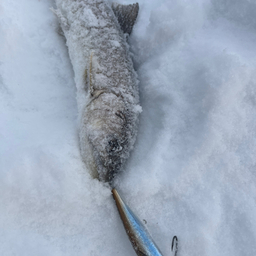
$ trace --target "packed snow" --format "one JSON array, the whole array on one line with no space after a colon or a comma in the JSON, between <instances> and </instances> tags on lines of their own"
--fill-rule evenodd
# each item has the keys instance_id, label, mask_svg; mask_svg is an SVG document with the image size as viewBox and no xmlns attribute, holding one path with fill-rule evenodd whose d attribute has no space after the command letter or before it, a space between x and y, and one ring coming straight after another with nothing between
<instances>
[{"instance_id":1,"label":"packed snow","mask_svg":"<svg viewBox=\"0 0 256 256\"><path fill-rule=\"evenodd\" d=\"M139 131L135 147L123 171L116 179L115 186L139 218L146 221L146 226L164 255L170 255L171 240L174 235L179 236L179 256L241 256L256 256L256 179L255 175L256 161L256 2L248 0L192 0L140 0L139 17L129 41L139 79L140 98L143 111L140 117ZM78 128L78 115L74 75L64 38L59 33L57 17L48 9L55 7L54 0L7 0L0 2L0 200L0 255L32 256L37 255L62 256L85 255L92 256L135 255L121 222L109 188L91 177L82 160L79 149ZM126 5L132 0L120 1Z\"/></svg>"}]
</instances>

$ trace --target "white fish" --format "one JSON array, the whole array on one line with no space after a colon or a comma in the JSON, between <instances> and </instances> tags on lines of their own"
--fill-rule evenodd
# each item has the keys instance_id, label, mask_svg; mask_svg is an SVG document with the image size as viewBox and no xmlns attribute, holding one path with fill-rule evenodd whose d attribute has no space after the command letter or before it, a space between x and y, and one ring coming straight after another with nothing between
<instances>
[{"instance_id":1,"label":"white fish","mask_svg":"<svg viewBox=\"0 0 256 256\"><path fill-rule=\"evenodd\" d=\"M138 118L141 108L139 104L138 85L137 77L133 67L126 38L128 33L130 34L138 13L138 4L124 6L116 4L111 6L106 2L102 0L56 0L57 9L54 11L58 18L65 36L70 58L74 69L77 94L78 109L80 124L80 146L83 159L91 171L102 181L111 182L116 173L120 170L123 164L128 157L134 144L137 132Z\"/></svg>"}]
</instances>

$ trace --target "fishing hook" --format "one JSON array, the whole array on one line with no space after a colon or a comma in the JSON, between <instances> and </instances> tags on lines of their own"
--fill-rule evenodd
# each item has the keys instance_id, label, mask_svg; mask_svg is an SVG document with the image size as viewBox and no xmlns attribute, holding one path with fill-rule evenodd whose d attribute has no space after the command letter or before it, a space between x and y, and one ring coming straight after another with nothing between
<instances>
[{"instance_id":1,"label":"fishing hook","mask_svg":"<svg viewBox=\"0 0 256 256\"><path fill-rule=\"evenodd\" d=\"M174 251L175 249L174 256L177 256L178 248L178 240L177 236L174 236L172 240L172 244L171 248L172 252L174 248Z\"/></svg>"}]
</instances>

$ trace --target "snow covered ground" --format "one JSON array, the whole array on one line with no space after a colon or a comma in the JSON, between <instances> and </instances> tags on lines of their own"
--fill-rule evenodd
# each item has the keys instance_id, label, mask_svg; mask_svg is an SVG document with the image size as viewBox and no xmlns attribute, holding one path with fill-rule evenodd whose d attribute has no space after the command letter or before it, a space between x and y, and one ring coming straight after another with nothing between
<instances>
[{"instance_id":1,"label":"snow covered ground","mask_svg":"<svg viewBox=\"0 0 256 256\"><path fill-rule=\"evenodd\" d=\"M123 172L116 180L116 186L138 217L147 221L147 227L164 255L171 255L170 246L173 235L177 235L180 243L179 256L249 256L256 255L256 12L256 2L248 0L158 0L140 0L140 12L138 21L129 41L140 80L140 93L143 110L136 146ZM6 0L0 2L0 244L0 256L45 256L87 255L92 256L135 255L123 228L109 189L99 182L91 178L81 159L78 142L76 93L72 70L64 40L56 31L58 27L56 18L48 9L54 5L53 0ZM131 4L132 0L122 1Z\"/></svg>"}]
</instances>

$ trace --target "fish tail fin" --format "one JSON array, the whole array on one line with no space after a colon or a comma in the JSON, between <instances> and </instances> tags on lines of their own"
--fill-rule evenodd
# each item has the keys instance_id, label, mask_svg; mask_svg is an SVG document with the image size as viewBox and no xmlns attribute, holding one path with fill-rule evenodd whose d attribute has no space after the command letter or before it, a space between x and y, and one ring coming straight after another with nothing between
<instances>
[{"instance_id":1,"label":"fish tail fin","mask_svg":"<svg viewBox=\"0 0 256 256\"><path fill-rule=\"evenodd\" d=\"M70 26L68 23L67 19L63 16L62 12L59 9L55 9L51 7L50 10L51 11L56 15L60 24L61 25L63 30L68 30Z\"/></svg>"},{"instance_id":2,"label":"fish tail fin","mask_svg":"<svg viewBox=\"0 0 256 256\"><path fill-rule=\"evenodd\" d=\"M118 22L120 25L122 31L130 35L132 31L134 25L138 15L139 9L139 5L138 3L126 5L119 4L117 3L113 3L112 6L112 8L116 17L117 17Z\"/></svg>"}]
</instances>

